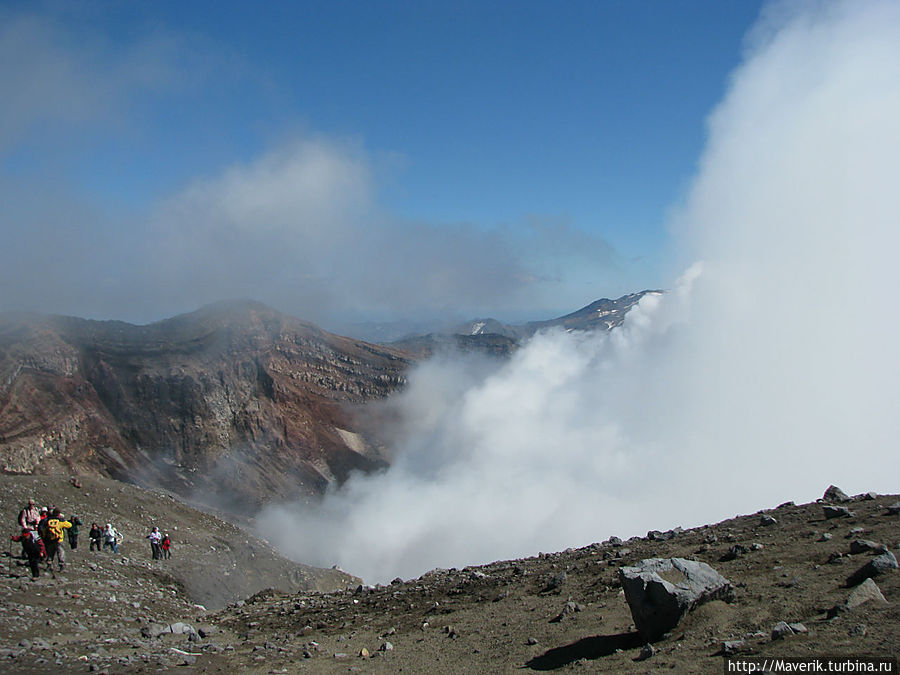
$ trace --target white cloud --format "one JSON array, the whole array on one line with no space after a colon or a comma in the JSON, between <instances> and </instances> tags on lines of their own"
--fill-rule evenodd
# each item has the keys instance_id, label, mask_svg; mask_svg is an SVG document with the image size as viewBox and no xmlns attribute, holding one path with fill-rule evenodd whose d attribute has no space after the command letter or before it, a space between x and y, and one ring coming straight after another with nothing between
<instances>
[{"instance_id":1,"label":"white cloud","mask_svg":"<svg viewBox=\"0 0 900 675\"><path fill-rule=\"evenodd\" d=\"M122 48L115 48L100 34L86 31L77 37L69 28L64 14L22 12L0 9L0 90L6 93L0 112L0 154L24 143L35 143L49 151L48 140L57 145L67 138L79 139L78 133L109 132L111 127L120 125L129 107L129 99L141 93L163 91L181 85L191 67L185 58L189 50L170 34L149 34Z\"/></svg>"}]
</instances>

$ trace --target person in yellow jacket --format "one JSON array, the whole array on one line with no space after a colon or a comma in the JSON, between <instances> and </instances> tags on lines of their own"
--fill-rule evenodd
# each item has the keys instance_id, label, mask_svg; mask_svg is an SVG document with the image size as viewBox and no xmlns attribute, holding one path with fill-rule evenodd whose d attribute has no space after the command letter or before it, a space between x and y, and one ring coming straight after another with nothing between
<instances>
[{"instance_id":1,"label":"person in yellow jacket","mask_svg":"<svg viewBox=\"0 0 900 675\"><path fill-rule=\"evenodd\" d=\"M64 519L58 508L54 508L49 518L47 528L49 541L45 541L48 565L52 565L53 557L57 558L60 571L64 569L65 560L64 549L62 544L65 534L65 530L72 527L72 524Z\"/></svg>"}]
</instances>

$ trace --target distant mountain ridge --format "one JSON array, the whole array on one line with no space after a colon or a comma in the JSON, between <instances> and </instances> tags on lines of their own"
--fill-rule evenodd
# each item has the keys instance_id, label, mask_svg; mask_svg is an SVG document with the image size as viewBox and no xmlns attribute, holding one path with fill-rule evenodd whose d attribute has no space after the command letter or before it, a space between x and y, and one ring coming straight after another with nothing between
<instances>
[{"instance_id":1,"label":"distant mountain ridge","mask_svg":"<svg viewBox=\"0 0 900 675\"><path fill-rule=\"evenodd\" d=\"M454 326L443 332L409 336L387 344L423 356L450 348L465 352L478 351L494 355L508 355L518 346L519 342L530 337L540 330L558 327L568 330L599 330L608 331L619 326L624 322L626 314L647 295L663 295L662 290L645 290L612 299L600 299L572 313L549 320L528 322L523 324L507 324L491 318L477 319Z\"/></svg>"}]
</instances>

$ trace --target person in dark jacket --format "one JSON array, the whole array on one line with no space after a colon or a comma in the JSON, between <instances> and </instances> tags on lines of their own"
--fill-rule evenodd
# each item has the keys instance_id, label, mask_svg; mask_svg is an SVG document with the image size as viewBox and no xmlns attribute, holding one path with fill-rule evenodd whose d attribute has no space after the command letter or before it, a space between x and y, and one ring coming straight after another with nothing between
<instances>
[{"instance_id":1,"label":"person in dark jacket","mask_svg":"<svg viewBox=\"0 0 900 675\"><path fill-rule=\"evenodd\" d=\"M103 532L102 528L94 521L89 532L90 544L89 551L101 551Z\"/></svg>"},{"instance_id":2,"label":"person in dark jacket","mask_svg":"<svg viewBox=\"0 0 900 675\"><path fill-rule=\"evenodd\" d=\"M78 542L78 538L81 522L77 516L73 515L69 520L71 527L66 532L66 533L70 547L73 550L77 549Z\"/></svg>"}]
</instances>

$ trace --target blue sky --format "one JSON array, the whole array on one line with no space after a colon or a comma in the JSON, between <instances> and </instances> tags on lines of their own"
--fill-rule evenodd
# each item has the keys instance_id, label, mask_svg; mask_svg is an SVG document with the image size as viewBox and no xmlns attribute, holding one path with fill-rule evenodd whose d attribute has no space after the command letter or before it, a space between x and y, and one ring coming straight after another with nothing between
<instances>
[{"instance_id":1,"label":"blue sky","mask_svg":"<svg viewBox=\"0 0 900 675\"><path fill-rule=\"evenodd\" d=\"M683 198L704 145L706 117L727 90L729 74L740 62L745 35L760 12L759 2L468 2L118 3L0 3L0 93L11 104L0 114L0 196L10 207L0 223L12 246L1 258L8 295L0 309L27 309L142 321L160 318L224 297L252 296L303 317L326 322L448 312L518 318L570 311L595 299L671 283L667 228L669 210Z\"/></svg>"}]
</instances>

